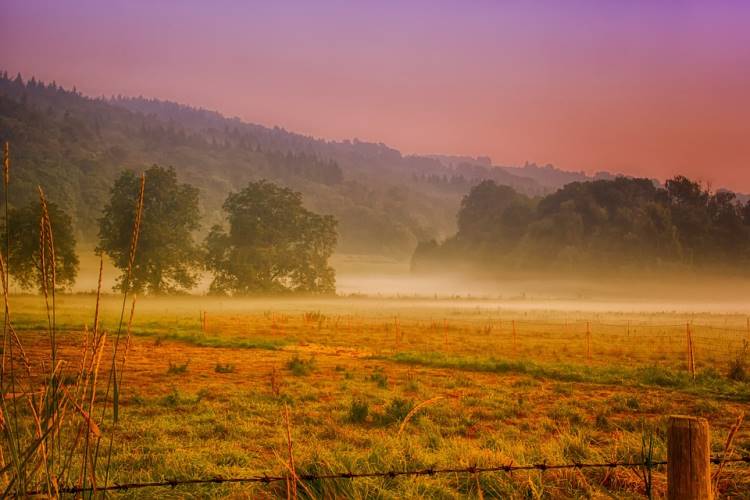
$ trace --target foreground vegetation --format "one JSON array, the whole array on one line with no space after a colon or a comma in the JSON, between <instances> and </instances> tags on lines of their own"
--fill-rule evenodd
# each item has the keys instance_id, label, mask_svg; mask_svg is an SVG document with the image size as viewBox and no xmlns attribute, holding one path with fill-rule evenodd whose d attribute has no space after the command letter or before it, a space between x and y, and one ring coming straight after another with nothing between
<instances>
[{"instance_id":1,"label":"foreground vegetation","mask_svg":"<svg viewBox=\"0 0 750 500\"><path fill-rule=\"evenodd\" d=\"M353 299L246 300L187 297L179 299L153 298L139 301L123 388L111 475L112 482L288 473L285 407L289 407L294 456L297 472L364 471L432 467L587 461L641 460L643 435L655 438L654 459L665 459L665 416L676 413L702 415L711 421L713 453L720 456L733 419L748 406L750 386L747 380L734 380L731 369L742 349L746 319L737 315L640 314L524 311L490 302ZM354 497L465 496L547 498L613 495L618 498L640 497L645 491L637 469L619 469L407 478L389 478L316 482L298 490L300 494ZM203 496L287 496L282 485L217 485L121 493L124 498ZM89 296L65 296L58 299L60 316L68 319L59 336L62 358L75 359L80 350L81 325L91 319L92 303ZM20 333L35 363L45 356L46 342L36 328L45 321L39 297L12 298ZM696 343L710 335L719 352L696 348L697 380L688 375L681 346L686 322L692 321ZM750 474L745 466L726 467L718 484L723 495L740 495L750 487ZM102 329L116 326L119 299L105 297L100 306ZM738 454L750 452L750 432L742 427L733 442ZM656 342L643 342L649 335L674 336L672 351ZM665 470L654 471L654 487L657 497L665 492ZM408 412L425 400L429 402L406 421ZM586 340L586 321L591 329L590 354Z\"/></svg>"}]
</instances>

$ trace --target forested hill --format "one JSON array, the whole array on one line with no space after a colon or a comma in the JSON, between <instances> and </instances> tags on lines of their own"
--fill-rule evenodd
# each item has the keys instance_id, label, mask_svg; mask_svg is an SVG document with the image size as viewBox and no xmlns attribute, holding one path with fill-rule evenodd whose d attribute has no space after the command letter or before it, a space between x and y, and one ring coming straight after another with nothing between
<instances>
[{"instance_id":1,"label":"forested hill","mask_svg":"<svg viewBox=\"0 0 750 500\"><path fill-rule=\"evenodd\" d=\"M17 204L35 195L38 183L72 216L80 241L95 241L97 221L115 176L123 169L142 170L154 163L174 166L181 181L195 185L201 190L202 227L204 231L219 220L221 204L230 191L237 191L250 181L264 178L302 192L308 209L336 216L339 222L339 252L377 254L400 258L410 255L417 242L432 238L442 239L455 231L455 216L462 196L483 179L492 179L529 195L543 195L561 186L568 177L554 168L500 168L471 159L452 163L433 157L406 156L385 145L356 141L328 142L274 128L250 124L212 112L168 102L138 98L89 98L72 89L1 73L0 78L0 140L12 142L11 202ZM557 174L561 182L549 181Z\"/></svg>"},{"instance_id":2,"label":"forested hill","mask_svg":"<svg viewBox=\"0 0 750 500\"><path fill-rule=\"evenodd\" d=\"M458 217L458 232L442 243L434 241L420 243L413 257L413 267L418 270L442 270L464 263L472 263L485 272L514 270L552 272L648 272L680 269L729 270L733 273L746 273L750 262L750 202L725 190L711 192L697 182L680 176L668 180L662 188L649 179L618 178L588 182L574 182L545 197L531 198L508 187L485 181L474 187L462 201Z\"/></svg>"}]
</instances>

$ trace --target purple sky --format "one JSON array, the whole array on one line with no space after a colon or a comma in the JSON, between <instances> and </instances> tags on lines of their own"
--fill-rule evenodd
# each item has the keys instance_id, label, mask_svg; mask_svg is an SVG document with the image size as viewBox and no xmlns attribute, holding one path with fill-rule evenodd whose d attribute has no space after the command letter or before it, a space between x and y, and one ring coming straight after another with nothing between
<instances>
[{"instance_id":1,"label":"purple sky","mask_svg":"<svg viewBox=\"0 0 750 500\"><path fill-rule=\"evenodd\" d=\"M408 153L488 155L498 164L520 164L527 160L590 172L602 169L663 178L680 172L717 185L750 192L750 1L489 1L375 2L127 1L68 1L4 0L0 9L0 67L77 88L90 95L124 94L163 98L212 109L250 121L331 139L353 138L384 142Z\"/></svg>"}]
</instances>

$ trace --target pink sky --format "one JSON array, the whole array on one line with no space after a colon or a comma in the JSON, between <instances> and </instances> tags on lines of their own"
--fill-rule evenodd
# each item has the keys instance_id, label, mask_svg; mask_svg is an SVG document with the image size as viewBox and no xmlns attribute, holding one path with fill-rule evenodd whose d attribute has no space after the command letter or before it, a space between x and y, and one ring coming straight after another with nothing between
<instances>
[{"instance_id":1,"label":"pink sky","mask_svg":"<svg viewBox=\"0 0 750 500\"><path fill-rule=\"evenodd\" d=\"M489 155L497 164L550 163L570 170L605 170L662 178L679 173L750 193L750 1L493 1L265 2L235 1L70 1L5 0L0 8L0 68L71 86L91 95L145 95L208 108L249 121L330 139L354 138L386 143L407 153Z\"/></svg>"}]
</instances>

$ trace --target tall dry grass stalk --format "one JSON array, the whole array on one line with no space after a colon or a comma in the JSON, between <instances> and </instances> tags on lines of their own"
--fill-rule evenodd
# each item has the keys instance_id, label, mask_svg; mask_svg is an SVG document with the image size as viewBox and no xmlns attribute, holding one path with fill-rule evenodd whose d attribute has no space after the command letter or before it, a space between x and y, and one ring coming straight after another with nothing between
<instances>
[{"instance_id":1,"label":"tall dry grass stalk","mask_svg":"<svg viewBox=\"0 0 750 500\"><path fill-rule=\"evenodd\" d=\"M115 426L118 417L119 398L135 307L133 300L127 325L125 352L118 358L118 348L142 218L145 177L141 178L141 189L135 209L135 217L120 322L112 348L113 354L107 391L102 401L97 405L97 388L108 335L100 326L100 312L102 269L101 261L94 319L92 330L84 327L78 361L61 359L56 315L57 271L53 225L49 213L47 198L42 188L38 188L40 204L38 271L39 286L46 309L49 352L41 359L30 360L14 327L10 311L8 256L10 252L8 206L10 158L8 143L3 146L3 187L5 214L5 248L0 253L0 275L4 309L2 362L0 369L0 497L24 497L34 495L60 497L60 487L71 486L93 487L90 496L96 495L97 479L103 474L107 483ZM104 436L109 438L109 447L106 468L97 467L99 444ZM109 407L114 407L112 423L107 418ZM109 398L110 386L115 386L113 397ZM95 412L100 405L100 416L96 419ZM120 359L118 379L116 367Z\"/></svg>"},{"instance_id":2,"label":"tall dry grass stalk","mask_svg":"<svg viewBox=\"0 0 750 500\"><path fill-rule=\"evenodd\" d=\"M120 381L124 372L125 355L123 356L120 379L118 381L117 370L117 359L123 327L128 296L130 290L137 246L140 234L143 212L145 188L145 174L142 174L138 199L135 211L134 223L131 235L128 264L123 285L123 297L116 336L114 342L107 387L105 393L105 399L101 415L101 421L105 421L109 407L108 403L110 391L112 390L112 406L111 423L112 427L109 437L107 449L107 456L104 474L104 486L106 487L108 483L114 439L117 424L119 419ZM100 450L101 436L97 440L93 461L93 467L96 468ZM128 323L128 345L130 340L130 333L131 318ZM135 305L133 301L131 312Z\"/></svg>"},{"instance_id":3,"label":"tall dry grass stalk","mask_svg":"<svg viewBox=\"0 0 750 500\"><path fill-rule=\"evenodd\" d=\"M717 499L719 496L718 488L720 479L727 459L731 458L734 451L734 439L742 424L745 416L744 411L737 416L733 425L730 430L726 440L722 455L722 459L712 477L714 495Z\"/></svg>"},{"instance_id":4,"label":"tall dry grass stalk","mask_svg":"<svg viewBox=\"0 0 750 500\"><path fill-rule=\"evenodd\" d=\"M290 488L290 482L288 478L287 483L287 494L288 498L296 500L297 498L297 482L296 469L294 461L293 446L291 431L291 426L289 412L289 407L285 403L284 410L284 417L287 442L288 460L288 466L291 476L291 491Z\"/></svg>"},{"instance_id":5,"label":"tall dry grass stalk","mask_svg":"<svg viewBox=\"0 0 750 500\"><path fill-rule=\"evenodd\" d=\"M418 404L411 409L402 422L397 433L397 438L401 435L407 424L413 417L418 411L425 407L435 403L446 398L443 396L437 396L426 400Z\"/></svg>"},{"instance_id":6,"label":"tall dry grass stalk","mask_svg":"<svg viewBox=\"0 0 750 500\"><path fill-rule=\"evenodd\" d=\"M291 418L289 410L289 406L284 404L284 417L285 435L287 443L287 451L288 461L280 460L288 471L286 478L286 491L288 500L297 500L298 496L298 485L301 486L309 498L316 498L316 496L305 483L304 481L301 481L297 472L294 457L294 450L292 436L292 429ZM277 459L280 459L277 453Z\"/></svg>"}]
</instances>

